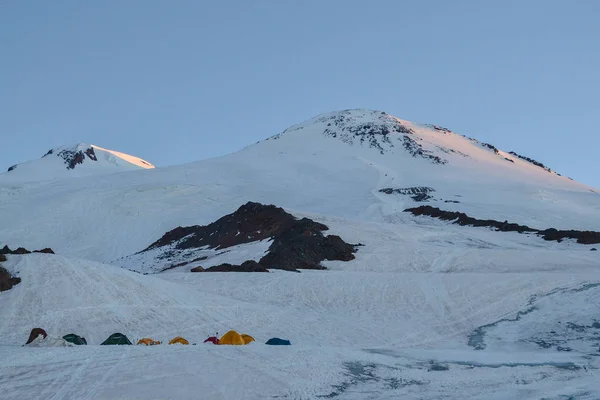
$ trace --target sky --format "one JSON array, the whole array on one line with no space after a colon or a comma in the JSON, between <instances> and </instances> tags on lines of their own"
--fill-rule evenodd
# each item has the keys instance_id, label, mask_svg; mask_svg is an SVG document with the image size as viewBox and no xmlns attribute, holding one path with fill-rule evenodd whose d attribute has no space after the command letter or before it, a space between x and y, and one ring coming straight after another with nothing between
<instances>
[{"instance_id":1,"label":"sky","mask_svg":"<svg viewBox=\"0 0 600 400\"><path fill-rule=\"evenodd\" d=\"M342 0L256 0L248 1L154 0L52 1L8 0L0 3L0 169L42 156L50 148L83 142L139 156L159 167L185 163L231 153L321 113L350 108L367 108L385 111L397 117L419 123L435 123L503 149L529 156L574 179L600 189L600 46L600 2L593 0L414 1Z\"/></svg>"}]
</instances>

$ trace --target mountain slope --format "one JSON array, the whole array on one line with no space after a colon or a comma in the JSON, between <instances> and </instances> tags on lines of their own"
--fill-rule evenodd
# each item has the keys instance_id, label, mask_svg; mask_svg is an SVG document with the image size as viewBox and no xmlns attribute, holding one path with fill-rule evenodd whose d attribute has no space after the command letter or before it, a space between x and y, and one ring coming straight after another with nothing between
<instances>
[{"instance_id":1,"label":"mountain slope","mask_svg":"<svg viewBox=\"0 0 600 400\"><path fill-rule=\"evenodd\" d=\"M0 358L0 387L6 399L37 398L53 392L65 398L196 398L199 392L211 394L210 398L227 399L239 395L253 400L269 397L306 398L333 397L343 399L362 398L365 389L378 398L444 398L453 399L522 398L526 399L553 398L576 394L585 386L592 399L599 394L593 373L599 366L598 358L588 356L594 345L593 329L587 336L577 332L571 334L572 351L557 351L544 348L561 325L581 327L591 324L589 312L600 294L595 272L582 265L563 272L561 264L574 255L568 251L554 254L538 251L539 266L513 273L480 269L480 263L466 255L463 272L383 271L384 263L357 264L354 271L310 271L300 274L281 272L265 274L164 274L147 276L106 265L46 254L10 255L6 267L24 280L11 291L0 293ZM88 345L71 348L21 348L33 327L43 327L52 337L74 332L87 338ZM197 346L97 346L113 332L125 333L132 341L149 336L164 343L179 334ZM238 348L201 343L207 336L231 329L251 334L257 341ZM271 336L291 339L292 346L285 348L263 345ZM534 300L535 312L524 313ZM527 315L519 322L512 319L521 313ZM199 374L197 365L211 365ZM473 350L475 340L482 350Z\"/></svg>"},{"instance_id":2,"label":"mountain slope","mask_svg":"<svg viewBox=\"0 0 600 400\"><path fill-rule=\"evenodd\" d=\"M600 196L594 189L549 172L529 162L448 131L410 123L376 111L351 110L324 115L295 126L273 137L226 156L173 167L97 176L92 180L67 180L31 188L0 185L0 214L6 216L0 229L0 242L10 245L37 248L50 246L59 253L106 262L140 251L177 226L204 225L232 212L249 201L273 204L293 214L305 213L396 224L422 224L423 218L412 217L402 210L420 204L409 195L397 194L392 190L419 187L433 188L426 203L446 210L464 212L475 218L505 220L541 229L554 228L561 229L600 230Z\"/></svg>"},{"instance_id":3,"label":"mountain slope","mask_svg":"<svg viewBox=\"0 0 600 400\"><path fill-rule=\"evenodd\" d=\"M49 150L42 158L11 166L8 171L0 175L0 183L19 183L41 181L71 177L76 177L97 175L154 168L152 164L140 158L97 146L80 143L76 145L59 147Z\"/></svg>"},{"instance_id":4,"label":"mountain slope","mask_svg":"<svg viewBox=\"0 0 600 400\"><path fill-rule=\"evenodd\" d=\"M475 218L516 223L540 229L551 228L600 230L600 198L594 189L555 174L548 166L435 126L417 125L374 110L348 110L319 116L233 154L176 167L140 170L124 174L97 174L91 179L61 179L30 184L0 181L0 246L54 249L57 254L8 255L3 267L22 282L0 295L0 390L8 399L41 398L113 399L197 398L199 393L208 398L360 399L364 398L475 399L597 399L600 393L595 372L599 370L598 345L600 286L597 252L572 240L546 241L530 230L522 233L459 225ZM277 271L259 273L190 273L191 267L262 260L283 232L281 221L291 221L314 220L314 226L357 246L351 257L321 261L326 270ZM73 332L87 337L89 345L70 348L20 348L33 327L42 327L54 336ZM196 346L97 346L114 331L126 334L132 341L147 336L165 342L180 334ZM200 343L209 335L231 329L251 334L257 341L237 347ZM413 215L405 209L426 206L467 213L449 221ZM271 336L292 340L292 346L265 346ZM258 203L277 206L267 208L284 218L265 218ZM319 232L303 228L293 232L320 239ZM170 269L163 271L155 252L165 255ZM128 270L161 273L146 275Z\"/></svg>"}]
</instances>

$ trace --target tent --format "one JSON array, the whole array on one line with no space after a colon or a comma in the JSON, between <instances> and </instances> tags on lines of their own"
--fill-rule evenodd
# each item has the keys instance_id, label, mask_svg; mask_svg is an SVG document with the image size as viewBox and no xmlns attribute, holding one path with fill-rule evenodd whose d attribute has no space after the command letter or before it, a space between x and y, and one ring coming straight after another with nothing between
<instances>
[{"instance_id":1,"label":"tent","mask_svg":"<svg viewBox=\"0 0 600 400\"><path fill-rule=\"evenodd\" d=\"M246 334L242 334L241 336L244 341L245 344L250 344L248 343L252 342L256 340L251 336Z\"/></svg>"},{"instance_id":2,"label":"tent","mask_svg":"<svg viewBox=\"0 0 600 400\"><path fill-rule=\"evenodd\" d=\"M137 345L145 345L147 346L158 345L162 343L159 341L154 341L153 339L149 338L141 338L137 343Z\"/></svg>"},{"instance_id":3,"label":"tent","mask_svg":"<svg viewBox=\"0 0 600 400\"><path fill-rule=\"evenodd\" d=\"M61 337L54 337L50 336L44 337L40 335L30 343L26 345L29 347L71 347L76 345L67 341Z\"/></svg>"},{"instance_id":4,"label":"tent","mask_svg":"<svg viewBox=\"0 0 600 400\"><path fill-rule=\"evenodd\" d=\"M28 340L26 343L26 344L30 344L32 342L40 335L42 335L44 339L47 337L47 333L43 329L39 328L34 328L30 333Z\"/></svg>"},{"instance_id":5,"label":"tent","mask_svg":"<svg viewBox=\"0 0 600 400\"><path fill-rule=\"evenodd\" d=\"M132 344L129 340L124 334L118 333L114 333L108 338L103 342L102 341L101 345L132 345Z\"/></svg>"},{"instance_id":6,"label":"tent","mask_svg":"<svg viewBox=\"0 0 600 400\"><path fill-rule=\"evenodd\" d=\"M71 333L64 336L63 337L64 340L73 344L78 345L87 345L87 343L86 339L75 334Z\"/></svg>"},{"instance_id":7,"label":"tent","mask_svg":"<svg viewBox=\"0 0 600 400\"><path fill-rule=\"evenodd\" d=\"M216 345L220 344L219 343L219 339L215 336L212 336L208 338L204 341L204 343L211 342Z\"/></svg>"},{"instance_id":8,"label":"tent","mask_svg":"<svg viewBox=\"0 0 600 400\"><path fill-rule=\"evenodd\" d=\"M185 339L179 336L178 336L174 338L169 342L170 346L172 344L176 344L189 345L189 342Z\"/></svg>"},{"instance_id":9,"label":"tent","mask_svg":"<svg viewBox=\"0 0 600 400\"><path fill-rule=\"evenodd\" d=\"M233 330L230 330L220 338L219 343L219 345L245 345L244 339L242 337L239 333Z\"/></svg>"},{"instance_id":10,"label":"tent","mask_svg":"<svg viewBox=\"0 0 600 400\"><path fill-rule=\"evenodd\" d=\"M265 343L268 345L291 345L290 341L278 338L271 338Z\"/></svg>"}]
</instances>

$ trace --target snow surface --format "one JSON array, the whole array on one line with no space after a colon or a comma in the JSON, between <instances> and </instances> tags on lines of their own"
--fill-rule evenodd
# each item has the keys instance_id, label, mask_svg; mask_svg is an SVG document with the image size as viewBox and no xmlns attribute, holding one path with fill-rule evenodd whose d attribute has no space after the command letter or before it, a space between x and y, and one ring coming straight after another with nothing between
<instances>
[{"instance_id":1,"label":"snow surface","mask_svg":"<svg viewBox=\"0 0 600 400\"><path fill-rule=\"evenodd\" d=\"M76 145L58 147L51 150L40 159L25 162L12 167L13 169L0 175L0 184L19 184L37 182L46 182L52 180L68 178L87 177L144 169L154 169L154 165L140 158L94 145L80 143ZM67 168L67 164L61 154L81 152L85 153L87 149L94 149L95 160L86 155L82 163L71 169Z\"/></svg>"},{"instance_id":2,"label":"snow surface","mask_svg":"<svg viewBox=\"0 0 600 400\"><path fill-rule=\"evenodd\" d=\"M319 116L228 156L178 166L96 176L91 179L57 179L37 182L0 179L0 245L33 249L52 247L58 254L9 255L3 266L23 281L0 297L0 391L5 399L191 399L270 398L293 399L593 399L599 398L600 294L599 253L571 241L547 242L536 236L461 226L405 213L403 209L420 205L408 196L381 193L379 189L424 186L435 189L428 204L482 218L504 219L533 227L600 230L600 198L596 190L550 172L508 154L448 131L411 123L373 110L351 110ZM260 258L268 250L269 240L234 247L221 254L207 249L194 250L190 257L209 256L206 260L158 273L165 266L157 253L137 253L176 226L208 224L249 201L274 204L299 217L309 217L330 227L328 234L340 235L347 243L362 243L353 262L325 261L326 271L251 273L190 273L188 268ZM21 348L33 327L42 327L52 337L75 333L86 338L90 345L61 348ZM165 343L180 334L196 346L97 346L115 331L126 334L133 343L145 336ZM205 345L203 339L230 329L252 335L257 341L241 347ZM355 135L383 127L392 133L386 138ZM264 346L272 336L291 340L292 346Z\"/></svg>"}]
</instances>

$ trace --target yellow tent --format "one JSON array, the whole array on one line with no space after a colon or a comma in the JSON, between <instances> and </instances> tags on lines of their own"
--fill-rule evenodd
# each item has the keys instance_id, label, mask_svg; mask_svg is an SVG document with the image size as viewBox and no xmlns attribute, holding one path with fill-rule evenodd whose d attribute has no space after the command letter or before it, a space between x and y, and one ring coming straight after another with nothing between
<instances>
[{"instance_id":1,"label":"yellow tent","mask_svg":"<svg viewBox=\"0 0 600 400\"><path fill-rule=\"evenodd\" d=\"M246 344L244 340L241 335L237 332L233 330L231 330L222 336L219 341L219 345L242 345Z\"/></svg>"},{"instance_id":2,"label":"yellow tent","mask_svg":"<svg viewBox=\"0 0 600 400\"><path fill-rule=\"evenodd\" d=\"M139 340L137 344L140 345L144 345L148 346L161 344L161 342L159 341L154 341L153 339L147 338L143 338Z\"/></svg>"},{"instance_id":3,"label":"yellow tent","mask_svg":"<svg viewBox=\"0 0 600 400\"><path fill-rule=\"evenodd\" d=\"M178 336L174 338L169 342L170 346L172 344L176 344L189 345L189 342L185 339L179 336Z\"/></svg>"},{"instance_id":4,"label":"yellow tent","mask_svg":"<svg viewBox=\"0 0 600 400\"><path fill-rule=\"evenodd\" d=\"M241 336L244 341L245 344L249 344L251 342L256 340L251 336L246 334L242 334Z\"/></svg>"}]
</instances>

